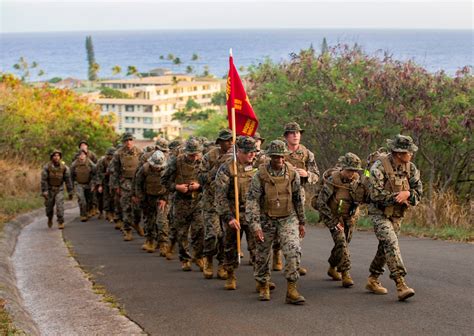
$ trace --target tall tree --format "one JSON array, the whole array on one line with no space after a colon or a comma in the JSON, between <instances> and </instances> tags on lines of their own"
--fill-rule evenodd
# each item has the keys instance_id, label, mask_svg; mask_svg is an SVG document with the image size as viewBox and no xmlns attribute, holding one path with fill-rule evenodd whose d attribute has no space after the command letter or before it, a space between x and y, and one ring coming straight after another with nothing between
<instances>
[{"instance_id":1,"label":"tall tree","mask_svg":"<svg viewBox=\"0 0 474 336\"><path fill-rule=\"evenodd\" d=\"M322 42L321 49L321 54L325 54L328 53L329 49L327 41L325 37L324 37Z\"/></svg>"},{"instance_id":2,"label":"tall tree","mask_svg":"<svg viewBox=\"0 0 474 336\"><path fill-rule=\"evenodd\" d=\"M112 67L112 75L117 75L122 72L122 68L118 65L116 65Z\"/></svg>"},{"instance_id":3,"label":"tall tree","mask_svg":"<svg viewBox=\"0 0 474 336\"><path fill-rule=\"evenodd\" d=\"M92 81L98 80L97 79L97 75L99 68L98 64L96 63L93 44L91 36L87 36L86 39L86 47L88 66L88 79Z\"/></svg>"}]
</instances>

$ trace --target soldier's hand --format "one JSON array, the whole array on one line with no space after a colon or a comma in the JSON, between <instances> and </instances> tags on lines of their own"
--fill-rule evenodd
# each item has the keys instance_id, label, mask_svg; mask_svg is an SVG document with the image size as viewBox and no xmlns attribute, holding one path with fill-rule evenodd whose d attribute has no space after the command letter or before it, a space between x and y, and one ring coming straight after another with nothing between
<instances>
[{"instance_id":1,"label":"soldier's hand","mask_svg":"<svg viewBox=\"0 0 474 336\"><path fill-rule=\"evenodd\" d=\"M264 242L264 238L263 231L260 229L259 229L255 231L255 238L260 242Z\"/></svg>"},{"instance_id":2,"label":"soldier's hand","mask_svg":"<svg viewBox=\"0 0 474 336\"><path fill-rule=\"evenodd\" d=\"M72 194L68 194L68 199L71 201L73 198L73 194L71 193Z\"/></svg>"},{"instance_id":3,"label":"soldier's hand","mask_svg":"<svg viewBox=\"0 0 474 336\"><path fill-rule=\"evenodd\" d=\"M99 187L98 185L98 191L99 193L103 193L103 188L101 184Z\"/></svg>"},{"instance_id":4,"label":"soldier's hand","mask_svg":"<svg viewBox=\"0 0 474 336\"><path fill-rule=\"evenodd\" d=\"M140 203L140 199L136 196L132 196L132 201L134 204L138 204Z\"/></svg>"},{"instance_id":5,"label":"soldier's hand","mask_svg":"<svg viewBox=\"0 0 474 336\"><path fill-rule=\"evenodd\" d=\"M303 169L299 168L296 168L296 170L300 176L301 177L307 177L308 175L307 171Z\"/></svg>"},{"instance_id":6,"label":"soldier's hand","mask_svg":"<svg viewBox=\"0 0 474 336\"><path fill-rule=\"evenodd\" d=\"M200 184L196 182L191 182L189 185L189 190L192 191L196 191L200 188Z\"/></svg>"},{"instance_id":7,"label":"soldier's hand","mask_svg":"<svg viewBox=\"0 0 474 336\"><path fill-rule=\"evenodd\" d=\"M300 238L304 238L305 236L305 225L299 225L298 230L299 228L299 236Z\"/></svg>"},{"instance_id":8,"label":"soldier's hand","mask_svg":"<svg viewBox=\"0 0 474 336\"><path fill-rule=\"evenodd\" d=\"M186 193L190 190L189 189L187 184L177 184L175 187L176 190L181 193Z\"/></svg>"},{"instance_id":9,"label":"soldier's hand","mask_svg":"<svg viewBox=\"0 0 474 336\"><path fill-rule=\"evenodd\" d=\"M48 197L48 192L44 192L42 193L42 197L44 197L47 201Z\"/></svg>"},{"instance_id":10,"label":"soldier's hand","mask_svg":"<svg viewBox=\"0 0 474 336\"><path fill-rule=\"evenodd\" d=\"M344 232L344 227L342 223L340 222L336 225L336 229L341 232Z\"/></svg>"},{"instance_id":11,"label":"soldier's hand","mask_svg":"<svg viewBox=\"0 0 474 336\"><path fill-rule=\"evenodd\" d=\"M233 219L229 221L229 226L232 228L236 230L240 230L240 223L235 219Z\"/></svg>"},{"instance_id":12,"label":"soldier's hand","mask_svg":"<svg viewBox=\"0 0 474 336\"><path fill-rule=\"evenodd\" d=\"M395 201L398 203L406 203L406 202L410 196L410 192L408 191L400 191L396 197L395 196Z\"/></svg>"},{"instance_id":13,"label":"soldier's hand","mask_svg":"<svg viewBox=\"0 0 474 336\"><path fill-rule=\"evenodd\" d=\"M160 200L157 202L159 210L164 211L165 208L167 203L165 200Z\"/></svg>"}]
</instances>

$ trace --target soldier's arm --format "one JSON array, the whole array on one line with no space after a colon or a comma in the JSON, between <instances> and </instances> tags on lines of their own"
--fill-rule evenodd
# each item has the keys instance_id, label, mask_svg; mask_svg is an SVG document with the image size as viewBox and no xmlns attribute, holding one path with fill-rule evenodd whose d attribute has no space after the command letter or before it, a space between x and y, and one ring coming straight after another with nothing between
<instances>
[{"instance_id":1,"label":"soldier's arm","mask_svg":"<svg viewBox=\"0 0 474 336\"><path fill-rule=\"evenodd\" d=\"M48 165L46 165L42 168L41 177L41 192L43 193L48 192L48 173L49 175L48 169Z\"/></svg>"},{"instance_id":2,"label":"soldier's arm","mask_svg":"<svg viewBox=\"0 0 474 336\"><path fill-rule=\"evenodd\" d=\"M306 220L305 216L303 199L302 194L303 190L301 186L301 182L299 174L296 173L294 179L292 183L292 198L297 217L300 225L305 225Z\"/></svg>"},{"instance_id":3,"label":"soldier's arm","mask_svg":"<svg viewBox=\"0 0 474 336\"><path fill-rule=\"evenodd\" d=\"M323 183L322 189L321 190L317 198L317 202L318 210L322 218L327 222L333 217L332 212L328 204L329 200L332 196L334 192L334 190L333 186L329 183ZM332 177L328 177L328 182L332 182ZM336 224L334 226L338 224L336 222Z\"/></svg>"},{"instance_id":4,"label":"soldier's arm","mask_svg":"<svg viewBox=\"0 0 474 336\"><path fill-rule=\"evenodd\" d=\"M201 163L199 168L198 179L201 186L205 186L206 185L210 182L208 178L209 178L209 173L211 169L209 160L209 156L207 152L202 158Z\"/></svg>"},{"instance_id":5,"label":"soldier's arm","mask_svg":"<svg viewBox=\"0 0 474 336\"><path fill-rule=\"evenodd\" d=\"M72 179L71 175L70 168L66 166L65 168L66 168L64 175L64 182L66 183L66 187L68 192L68 194L72 194L74 188L73 187Z\"/></svg>"},{"instance_id":6,"label":"soldier's arm","mask_svg":"<svg viewBox=\"0 0 474 336\"><path fill-rule=\"evenodd\" d=\"M420 172L413 163L410 163L410 177L409 181L410 189L410 196L408 202L409 200L410 205L415 206L421 201L423 190L422 184L420 176Z\"/></svg>"},{"instance_id":7,"label":"soldier's arm","mask_svg":"<svg viewBox=\"0 0 474 336\"><path fill-rule=\"evenodd\" d=\"M261 211L260 206L260 202L261 198L264 194L263 187L260 182L259 171L253 176L247 196L245 216L247 222L252 231L255 232L262 229L260 222L260 215Z\"/></svg>"},{"instance_id":8,"label":"soldier's arm","mask_svg":"<svg viewBox=\"0 0 474 336\"><path fill-rule=\"evenodd\" d=\"M369 192L371 201L380 205L385 206L393 205L395 202L395 198L398 193L393 193L385 190L385 172L383 168L382 162L380 160L375 162L370 170L369 185Z\"/></svg>"},{"instance_id":9,"label":"soldier's arm","mask_svg":"<svg viewBox=\"0 0 474 336\"><path fill-rule=\"evenodd\" d=\"M222 218L224 222L228 223L230 220L235 219L235 215L231 209L230 202L228 198L229 186L231 182L230 173L226 165L222 165L218 171L215 180L215 198L216 210Z\"/></svg>"},{"instance_id":10,"label":"soldier's arm","mask_svg":"<svg viewBox=\"0 0 474 336\"><path fill-rule=\"evenodd\" d=\"M301 179L304 181L308 183L309 184L316 184L320 178L320 174L319 169L315 160L315 156L312 152L308 150L308 159L307 163L306 163L308 176Z\"/></svg>"},{"instance_id":11,"label":"soldier's arm","mask_svg":"<svg viewBox=\"0 0 474 336\"><path fill-rule=\"evenodd\" d=\"M119 187L119 179L120 165L119 154L115 153L110 163L111 170L110 181L110 187L114 189Z\"/></svg>"},{"instance_id":12,"label":"soldier's arm","mask_svg":"<svg viewBox=\"0 0 474 336\"><path fill-rule=\"evenodd\" d=\"M177 157L173 156L169 161L163 174L161 178L161 184L166 187L166 188L169 192L173 192L176 191L176 184L175 184L177 165Z\"/></svg>"},{"instance_id":13,"label":"soldier's arm","mask_svg":"<svg viewBox=\"0 0 474 336\"><path fill-rule=\"evenodd\" d=\"M144 199L145 194L144 191L144 185L145 177L144 170L143 166L138 169L138 170L135 176L134 181L133 188L134 186L134 194L140 199Z\"/></svg>"},{"instance_id":14,"label":"soldier's arm","mask_svg":"<svg viewBox=\"0 0 474 336\"><path fill-rule=\"evenodd\" d=\"M97 167L95 163L91 160L90 159L91 172L92 176L91 181L91 186L93 189L96 185L97 173Z\"/></svg>"}]
</instances>

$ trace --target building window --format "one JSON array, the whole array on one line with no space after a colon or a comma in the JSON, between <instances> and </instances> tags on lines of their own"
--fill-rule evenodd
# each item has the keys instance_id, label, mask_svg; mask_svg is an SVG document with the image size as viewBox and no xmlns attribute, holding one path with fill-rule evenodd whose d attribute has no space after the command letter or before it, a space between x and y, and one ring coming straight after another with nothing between
<instances>
[{"instance_id":1,"label":"building window","mask_svg":"<svg viewBox=\"0 0 474 336\"><path fill-rule=\"evenodd\" d=\"M143 123L148 124L152 124L153 120L153 118L148 117L144 117L143 119Z\"/></svg>"},{"instance_id":2,"label":"building window","mask_svg":"<svg viewBox=\"0 0 474 336\"><path fill-rule=\"evenodd\" d=\"M132 105L126 105L125 107L125 111L128 112L134 112L134 106Z\"/></svg>"},{"instance_id":3,"label":"building window","mask_svg":"<svg viewBox=\"0 0 474 336\"><path fill-rule=\"evenodd\" d=\"M143 106L143 111L146 112L152 112L153 110L153 106L149 105L147 106Z\"/></svg>"}]
</instances>

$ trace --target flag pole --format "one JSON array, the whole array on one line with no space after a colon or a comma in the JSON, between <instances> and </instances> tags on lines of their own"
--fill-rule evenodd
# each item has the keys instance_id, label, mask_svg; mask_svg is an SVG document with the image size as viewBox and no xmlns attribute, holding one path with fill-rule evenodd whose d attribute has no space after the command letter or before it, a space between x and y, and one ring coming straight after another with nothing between
<instances>
[{"instance_id":1,"label":"flag pole","mask_svg":"<svg viewBox=\"0 0 474 336\"><path fill-rule=\"evenodd\" d=\"M236 135L236 121L234 103L233 101L232 104L231 112L232 124L233 150L233 160L234 182L234 189L235 207L235 211L236 221L240 223L239 199L238 177L237 174L237 159L236 152L237 154ZM240 259L241 251L240 232L240 229L236 229L237 251L238 257L238 261L239 265L241 261ZM232 57L232 49L229 50L230 57Z\"/></svg>"}]
</instances>

